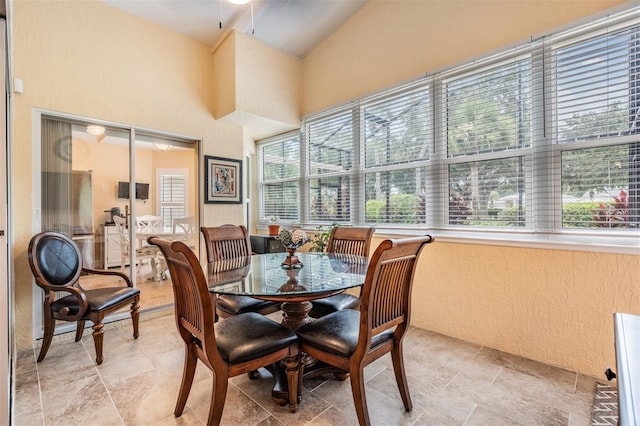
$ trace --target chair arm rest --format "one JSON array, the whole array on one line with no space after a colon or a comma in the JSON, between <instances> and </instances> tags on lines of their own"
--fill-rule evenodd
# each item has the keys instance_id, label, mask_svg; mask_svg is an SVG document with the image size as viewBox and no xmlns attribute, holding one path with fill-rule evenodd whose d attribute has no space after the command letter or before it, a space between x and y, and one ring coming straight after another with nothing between
<instances>
[{"instance_id":1,"label":"chair arm rest","mask_svg":"<svg viewBox=\"0 0 640 426\"><path fill-rule=\"evenodd\" d=\"M87 274L106 275L117 276L124 280L126 283L128 287L132 287L132 283L130 279L127 275L123 273L118 271L100 270L82 267L82 272L89 273Z\"/></svg>"},{"instance_id":2,"label":"chair arm rest","mask_svg":"<svg viewBox=\"0 0 640 426\"><path fill-rule=\"evenodd\" d=\"M88 307L88 302L85 294L83 290L72 286L62 286L58 288L49 286L49 295L47 299L52 302L54 295L53 293L62 292L70 293L71 296L78 300L78 312L74 315L69 315L70 309L67 307L60 309L57 313L57 318L66 321L78 321L83 317Z\"/></svg>"}]
</instances>

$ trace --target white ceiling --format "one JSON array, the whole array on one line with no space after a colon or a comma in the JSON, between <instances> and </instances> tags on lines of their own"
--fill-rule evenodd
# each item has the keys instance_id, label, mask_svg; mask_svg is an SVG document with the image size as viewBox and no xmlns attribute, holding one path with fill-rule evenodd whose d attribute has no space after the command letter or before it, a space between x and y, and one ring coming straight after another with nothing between
<instances>
[{"instance_id":1,"label":"white ceiling","mask_svg":"<svg viewBox=\"0 0 640 426\"><path fill-rule=\"evenodd\" d=\"M362 7L369 0L253 0L253 25L255 37L278 50L298 58L303 58ZM226 34L233 30L250 35L252 31L251 16L251 3L244 5L234 5L225 0L102 0L103 2L136 16L151 21L202 42L211 47L216 47ZM222 30L219 26L222 21Z\"/></svg>"}]
</instances>

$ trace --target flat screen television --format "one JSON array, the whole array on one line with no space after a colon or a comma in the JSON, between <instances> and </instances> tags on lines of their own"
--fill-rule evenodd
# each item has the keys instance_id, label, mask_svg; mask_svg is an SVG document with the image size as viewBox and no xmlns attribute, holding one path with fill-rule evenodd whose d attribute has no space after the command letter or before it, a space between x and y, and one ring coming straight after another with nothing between
<instances>
[{"instance_id":1,"label":"flat screen television","mask_svg":"<svg viewBox=\"0 0 640 426\"><path fill-rule=\"evenodd\" d=\"M136 198L142 200L147 200L149 197L149 184L147 183L137 183L135 184L136 194Z\"/></svg>"},{"instance_id":2,"label":"flat screen television","mask_svg":"<svg viewBox=\"0 0 640 426\"><path fill-rule=\"evenodd\" d=\"M127 182L120 182L119 181L118 186L117 198L122 199L128 199L129 197L129 183Z\"/></svg>"},{"instance_id":3,"label":"flat screen television","mask_svg":"<svg viewBox=\"0 0 640 426\"><path fill-rule=\"evenodd\" d=\"M148 200L149 196L149 183L136 183L135 185L136 195L136 199L144 200ZM122 199L129 199L129 182L118 182L118 187L117 198Z\"/></svg>"}]
</instances>

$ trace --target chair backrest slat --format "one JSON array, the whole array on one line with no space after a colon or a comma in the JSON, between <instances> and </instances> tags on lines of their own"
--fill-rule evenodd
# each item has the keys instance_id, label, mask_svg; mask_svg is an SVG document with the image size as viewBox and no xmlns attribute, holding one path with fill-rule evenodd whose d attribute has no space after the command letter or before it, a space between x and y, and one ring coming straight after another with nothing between
<instances>
[{"instance_id":1,"label":"chair backrest slat","mask_svg":"<svg viewBox=\"0 0 640 426\"><path fill-rule=\"evenodd\" d=\"M246 228L242 225L224 225L217 227L201 227L201 231L204 236L208 262L250 256L252 251L249 236Z\"/></svg>"},{"instance_id":2,"label":"chair backrest slat","mask_svg":"<svg viewBox=\"0 0 640 426\"><path fill-rule=\"evenodd\" d=\"M411 288L418 258L424 245L433 241L432 237L428 236L393 240L385 240L378 246L371 259L362 291L361 320L360 339L367 339L386 330L400 325L406 328L410 319L410 304Z\"/></svg>"},{"instance_id":3,"label":"chair backrest slat","mask_svg":"<svg viewBox=\"0 0 640 426\"><path fill-rule=\"evenodd\" d=\"M359 256L368 257L371 239L375 230L373 227L344 227L338 226L333 228L328 241L327 248L327 252L332 253L338 253Z\"/></svg>"},{"instance_id":4,"label":"chair backrest slat","mask_svg":"<svg viewBox=\"0 0 640 426\"><path fill-rule=\"evenodd\" d=\"M382 326L386 323L392 322L404 316L406 312L404 288L410 278L415 256L408 258L401 258L385 261L381 263L377 284L374 288L373 302L370 308L373 315L371 327L375 329Z\"/></svg>"}]
</instances>

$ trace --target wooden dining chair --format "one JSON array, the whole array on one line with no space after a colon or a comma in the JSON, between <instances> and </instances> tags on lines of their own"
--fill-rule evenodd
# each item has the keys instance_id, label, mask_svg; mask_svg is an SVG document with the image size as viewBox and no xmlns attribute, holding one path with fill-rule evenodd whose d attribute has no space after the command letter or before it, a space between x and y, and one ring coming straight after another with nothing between
<instances>
[{"instance_id":1,"label":"wooden dining chair","mask_svg":"<svg viewBox=\"0 0 640 426\"><path fill-rule=\"evenodd\" d=\"M93 337L96 355L96 364L100 365L103 361L103 320L106 315L131 304L131 315L134 339L138 339L139 309L140 290L132 286L130 279L124 273L113 271L92 269L83 267L81 252L75 242L68 236L55 232L42 232L33 236L28 247L28 260L36 283L44 292L44 336L37 362L44 360L53 338L56 320L76 322L76 342L82 338L85 322L89 319L93 324ZM79 282L81 273L116 277L118 282L124 282L124 286L106 286L94 289L83 289Z\"/></svg>"},{"instance_id":2,"label":"wooden dining chair","mask_svg":"<svg viewBox=\"0 0 640 426\"><path fill-rule=\"evenodd\" d=\"M349 373L355 407L358 419L360 425L370 425L365 391L364 368L383 355L390 352L397 384L405 409L410 412L412 406L404 366L402 341L410 322L412 284L418 259L424 246L434 241L430 235L419 237L383 241L374 253L369 264L364 285L362 289L360 310L344 309L322 317L298 329L297 332L300 343L300 351L318 360Z\"/></svg>"},{"instance_id":3,"label":"wooden dining chair","mask_svg":"<svg viewBox=\"0 0 640 426\"><path fill-rule=\"evenodd\" d=\"M208 262L244 257L252 255L251 245L248 233L246 229L243 225L224 225L216 227L200 227L204 238ZM265 315L276 312L280 309L280 303L276 302L259 300L248 296L218 295L216 303L216 317L226 318L240 313L251 312L256 312Z\"/></svg>"},{"instance_id":4,"label":"wooden dining chair","mask_svg":"<svg viewBox=\"0 0 640 426\"><path fill-rule=\"evenodd\" d=\"M214 322L214 310L204 273L195 254L184 242L163 240L157 237L149 237L148 243L158 246L162 251L167 261L172 281L175 300L175 318L178 331L185 344L185 360L182 379L174 414L177 417L181 416L190 392L198 360L213 371L212 393L207 425L219 425L224 408L229 378L255 370L283 360L286 366L289 408L292 413L297 410L300 361L296 336L294 332L264 316L253 312L236 315L222 321Z\"/></svg>"},{"instance_id":5,"label":"wooden dining chair","mask_svg":"<svg viewBox=\"0 0 640 426\"><path fill-rule=\"evenodd\" d=\"M327 252L341 254L346 256L344 260L348 260L350 256L356 256L351 260L356 261L357 256L368 257L372 238L375 228L373 227L345 227L337 226L332 229L330 234L327 246ZM341 293L341 294L319 299L313 301L313 307L309 315L311 318L319 318L333 312L344 309L357 309L360 305L360 298L348 293Z\"/></svg>"}]
</instances>

